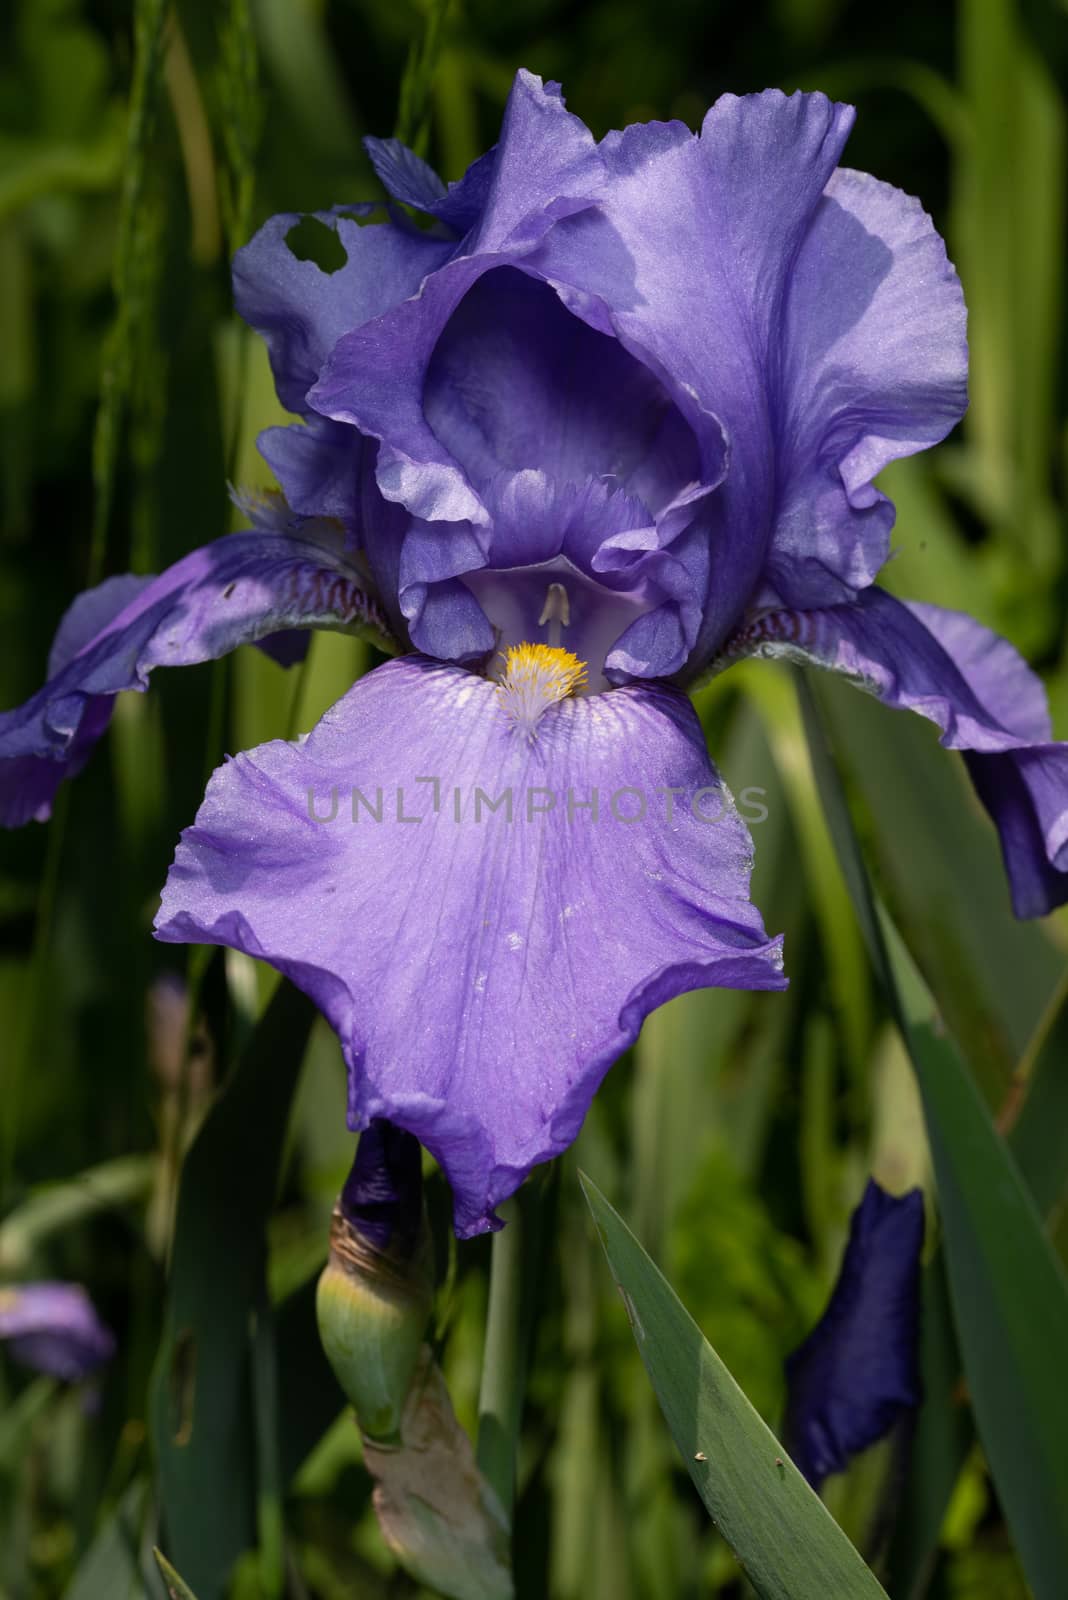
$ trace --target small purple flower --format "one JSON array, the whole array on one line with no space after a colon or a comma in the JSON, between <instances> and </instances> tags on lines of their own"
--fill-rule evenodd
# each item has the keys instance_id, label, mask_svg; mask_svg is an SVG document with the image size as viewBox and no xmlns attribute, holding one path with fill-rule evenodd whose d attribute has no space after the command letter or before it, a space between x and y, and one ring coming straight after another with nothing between
<instances>
[{"instance_id":1,"label":"small purple flower","mask_svg":"<svg viewBox=\"0 0 1068 1600\"><path fill-rule=\"evenodd\" d=\"M852 1457L884 1436L900 1417L917 1408L921 1399L918 1350L920 1257L924 1235L924 1202L919 1188L894 1198L871 1179L853 1216L848 1243L832 1296L819 1323L786 1363L788 1393L784 1441L797 1465L817 1490L827 1475L843 1471Z\"/></svg>"},{"instance_id":2,"label":"small purple flower","mask_svg":"<svg viewBox=\"0 0 1068 1600\"><path fill-rule=\"evenodd\" d=\"M107 1327L101 1322L84 1288L59 1281L0 1286L0 1339L8 1342L12 1356L25 1366L70 1383L82 1381L114 1355L115 1339Z\"/></svg>"},{"instance_id":3,"label":"small purple flower","mask_svg":"<svg viewBox=\"0 0 1068 1600\"><path fill-rule=\"evenodd\" d=\"M495 1226L495 1206L576 1135L597 1084L655 1006L694 986L782 988L781 952L747 899L752 843L712 765L685 687L745 654L781 654L836 669L888 702L934 718L948 746L966 751L975 784L999 826L1017 912L1035 916L1068 897L1067 747L1053 743L1040 684L1010 647L963 616L896 601L871 585L888 554L893 508L872 482L884 464L941 440L966 406L965 307L942 243L915 200L838 164L854 114L819 94L723 96L696 136L679 123L636 125L597 142L552 85L518 74L497 145L450 188L395 141L368 141L380 177L394 198L427 214L427 228L362 205L317 214L345 257L332 273L289 248L297 214L275 216L235 258L237 309L266 338L280 399L300 420L260 438L286 501L248 507L253 527L198 550L157 579L115 579L77 601L60 628L45 689L0 721L0 816L11 825L47 814L56 785L83 763L120 689L144 687L154 666L192 663L308 626L371 630L401 656L361 679L302 741L270 743L221 767L178 850L156 928L161 940L228 943L275 965L313 996L338 1032L350 1069L349 1121L358 1130L381 1118L421 1140L448 1172L461 1235Z\"/></svg>"}]
</instances>

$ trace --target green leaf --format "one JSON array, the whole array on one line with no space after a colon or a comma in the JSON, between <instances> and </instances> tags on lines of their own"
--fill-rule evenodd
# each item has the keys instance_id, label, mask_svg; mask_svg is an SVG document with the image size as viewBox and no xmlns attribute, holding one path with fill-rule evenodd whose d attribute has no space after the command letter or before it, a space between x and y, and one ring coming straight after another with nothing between
<instances>
[{"instance_id":1,"label":"green leaf","mask_svg":"<svg viewBox=\"0 0 1068 1600\"><path fill-rule=\"evenodd\" d=\"M868 1600L886 1593L743 1394L653 1262L595 1185L580 1173L584 1191L625 1304L639 1350L673 1437L710 1516L745 1568L749 1580L762 1600Z\"/></svg>"},{"instance_id":2,"label":"green leaf","mask_svg":"<svg viewBox=\"0 0 1068 1600\"><path fill-rule=\"evenodd\" d=\"M163 1555L158 1548L153 1548L153 1554L157 1565L168 1590L169 1600L196 1600L194 1593Z\"/></svg>"},{"instance_id":3,"label":"green leaf","mask_svg":"<svg viewBox=\"0 0 1068 1600\"><path fill-rule=\"evenodd\" d=\"M975 1439L971 1412L961 1392L961 1363L946 1279L944 1252L938 1252L923 1271L920 1334L920 1365L923 1401L917 1417L896 1525L887 1558L886 1583L895 1600L921 1600L932 1574L944 1519L956 1483Z\"/></svg>"},{"instance_id":4,"label":"green leaf","mask_svg":"<svg viewBox=\"0 0 1068 1600\"><path fill-rule=\"evenodd\" d=\"M143 1201L150 1190L155 1170L155 1157L135 1154L114 1158L91 1168L71 1179L37 1188L0 1224L0 1265L12 1276L28 1272L35 1252L42 1244L100 1213L119 1212L124 1207Z\"/></svg>"},{"instance_id":5,"label":"green leaf","mask_svg":"<svg viewBox=\"0 0 1068 1600\"><path fill-rule=\"evenodd\" d=\"M976 1080L944 1028L934 1000L893 924L876 909L838 778L811 693L803 680L799 689L814 760L842 864L874 962L912 1058L922 1095L936 1179L950 1292L962 1356L979 1435L1027 1575L1038 1600L1057 1600L1068 1564L1068 1393L1062 1381L1064 1352L1068 1347L1068 1283L1043 1227L1042 1218L1006 1141L998 1134Z\"/></svg>"},{"instance_id":6,"label":"green leaf","mask_svg":"<svg viewBox=\"0 0 1068 1600\"><path fill-rule=\"evenodd\" d=\"M1062 975L1063 959L1039 925L1013 919L995 833L973 798L959 758L939 746L934 729L919 718L882 706L850 685L822 673L810 687L871 827L864 835L890 910L945 1017L991 1100L997 1103Z\"/></svg>"},{"instance_id":7,"label":"green leaf","mask_svg":"<svg viewBox=\"0 0 1068 1600\"><path fill-rule=\"evenodd\" d=\"M151 1416L157 1454L168 1548L204 1600L217 1600L236 1557L256 1544L259 1478L251 1397L250 1334L253 1314L265 1301L265 1226L273 1205L289 1110L314 1012L310 1000L284 982L267 1008L233 1074L209 1112L184 1163L178 1207L169 1304L153 1386Z\"/></svg>"},{"instance_id":8,"label":"green leaf","mask_svg":"<svg viewBox=\"0 0 1068 1600\"><path fill-rule=\"evenodd\" d=\"M1068 1559L1068 1394L1063 1382L1064 1351L1068 1349L1068 1286L1032 1197L1006 1143L997 1133L974 1079L950 1039L935 1032L930 999L917 981L904 992L911 1047L925 1106L945 1242L949 1282L964 1365L980 1436L1028 1578L1039 1600L1061 1596ZM910 961L902 946L891 945L890 960L898 982Z\"/></svg>"},{"instance_id":9,"label":"green leaf","mask_svg":"<svg viewBox=\"0 0 1068 1600\"><path fill-rule=\"evenodd\" d=\"M150 1531L154 1512L149 1487L143 1479L137 1479L128 1488L112 1513L103 1524L64 1592L64 1600L98 1600L105 1595L110 1600L155 1600L164 1593L148 1555L146 1535Z\"/></svg>"},{"instance_id":10,"label":"green leaf","mask_svg":"<svg viewBox=\"0 0 1068 1600\"><path fill-rule=\"evenodd\" d=\"M889 1557L889 1588L903 1600L918 1599L926 1590L950 1496L974 1441L974 1421L961 1389L961 1361L945 1277L944 1253L940 1253L925 1269L921 1329L921 1366L924 1400L918 1419L901 1511ZM1008 1142L1039 1211L1047 1217L1061 1199L1068 1174L1068 1143L1063 1136L1068 1116L1068 1082L1062 1068L1068 1045L1068 979L1064 980L1017 1071L1007 1110Z\"/></svg>"},{"instance_id":11,"label":"green leaf","mask_svg":"<svg viewBox=\"0 0 1068 1600\"><path fill-rule=\"evenodd\" d=\"M443 28L449 0L431 0L426 12L426 22L420 38L411 45L401 84L395 138L424 155L428 139L431 92L443 42Z\"/></svg>"},{"instance_id":12,"label":"green leaf","mask_svg":"<svg viewBox=\"0 0 1068 1600\"><path fill-rule=\"evenodd\" d=\"M1068 1139L1064 1138L1068 1121L1068 1076L1063 1069L1068 1050L1068 980L1066 976L1038 1029L1016 1075L1014 1087L1023 1099L1018 1111L1009 1100L1009 1144L1042 1214L1047 1215L1063 1198L1068 1174Z\"/></svg>"}]
</instances>

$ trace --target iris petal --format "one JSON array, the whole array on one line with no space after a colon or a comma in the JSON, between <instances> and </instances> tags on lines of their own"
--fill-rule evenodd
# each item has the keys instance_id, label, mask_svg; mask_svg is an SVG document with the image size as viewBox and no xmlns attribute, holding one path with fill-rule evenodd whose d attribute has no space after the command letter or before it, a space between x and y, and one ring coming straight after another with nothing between
<instances>
[{"instance_id":1,"label":"iris petal","mask_svg":"<svg viewBox=\"0 0 1068 1600\"><path fill-rule=\"evenodd\" d=\"M423 401L428 420L481 494L501 469L538 469L562 484L584 484L591 479L608 479L623 488L647 460L673 408L670 398L654 375L618 343L570 314L547 285L510 266L487 273L468 291L437 342L427 369ZM688 458L680 461L678 448L664 453L679 478L660 487L660 504L666 504L698 475L696 445L691 434Z\"/></svg>"},{"instance_id":2,"label":"iris petal","mask_svg":"<svg viewBox=\"0 0 1068 1600\"><path fill-rule=\"evenodd\" d=\"M340 536L318 524L307 524L298 534L263 530L231 535L193 552L157 577L112 579L79 597L62 620L53 646L50 679L24 706L0 715L0 822L7 827L47 818L59 783L79 771L109 722L113 696L125 690L143 690L154 667L189 665L225 655L241 644L267 640L280 631L312 626L366 628L381 636L386 626L360 572L343 555Z\"/></svg>"},{"instance_id":3,"label":"iris petal","mask_svg":"<svg viewBox=\"0 0 1068 1600\"><path fill-rule=\"evenodd\" d=\"M418 297L392 299L373 323L349 318L347 335L338 341L308 400L325 417L352 424L382 442L376 470L382 493L425 520L468 520L484 524L487 515L461 466L433 430L423 413L422 396L427 364L449 317L484 273L525 255L559 219L588 207L604 183L604 167L590 131L565 109L558 88L522 71L516 77L505 112L500 142L480 181L481 212L460 252L427 279Z\"/></svg>"},{"instance_id":4,"label":"iris petal","mask_svg":"<svg viewBox=\"0 0 1068 1600\"><path fill-rule=\"evenodd\" d=\"M493 1226L495 1209L534 1165L560 1152L574 1139L597 1085L653 1008L683 990L706 986L782 988L779 941L768 939L747 894L752 844L709 763L697 717L686 699L670 690L630 687L550 705L530 740L512 730L492 682L421 658L402 658L363 678L300 745L275 742L235 759L215 774L195 824L182 838L156 925L159 938L231 944L275 965L313 995L339 1034L350 1068L350 1121L361 1128L380 1116L416 1135L442 1163L454 1189L457 1230L464 1236Z\"/></svg>"},{"instance_id":5,"label":"iris petal","mask_svg":"<svg viewBox=\"0 0 1068 1600\"><path fill-rule=\"evenodd\" d=\"M871 582L887 558L895 508L871 483L889 461L917 452L943 439L967 405L965 311L961 287L941 240L919 202L866 174L842 169L831 177L791 274L784 320L780 499L766 577L786 604L810 606L851 598L854 590Z\"/></svg>"},{"instance_id":6,"label":"iris petal","mask_svg":"<svg viewBox=\"0 0 1068 1600\"><path fill-rule=\"evenodd\" d=\"M894 708L917 711L940 727L942 745L963 751L976 789L998 827L1016 914L1022 918L1042 915L1068 899L1068 744L1053 741L1043 685L1010 644L966 615L925 604L902 602L873 587L848 604L805 611L771 611L758 616L729 641L723 660L747 654L785 657L837 671Z\"/></svg>"},{"instance_id":7,"label":"iris petal","mask_svg":"<svg viewBox=\"0 0 1068 1600\"><path fill-rule=\"evenodd\" d=\"M9 1341L12 1354L25 1365L67 1382L79 1382L111 1358L115 1349L115 1338L100 1320L87 1293L78 1285L60 1282L36 1282L0 1288L0 1339Z\"/></svg>"},{"instance_id":8,"label":"iris petal","mask_svg":"<svg viewBox=\"0 0 1068 1600\"><path fill-rule=\"evenodd\" d=\"M773 521L776 490L776 381L780 366L783 309L794 262L852 125L852 111L817 94L790 96L772 91L740 98L724 95L708 113L699 139L680 124L636 125L608 136L601 146L610 178L595 211L561 222L528 264L552 281L576 315L590 315L589 303L608 315L608 327L633 354L656 370L699 438L708 436L709 418L718 419L729 444L729 471L709 505L710 564L700 651L710 651L733 625L760 579Z\"/></svg>"},{"instance_id":9,"label":"iris petal","mask_svg":"<svg viewBox=\"0 0 1068 1600\"><path fill-rule=\"evenodd\" d=\"M298 212L274 215L233 259L234 302L239 314L265 338L280 400L288 410L307 415L306 395L340 337L415 293L423 279L452 255L454 244L383 222L364 226L342 209L314 214L311 221L331 236L343 262L335 271L325 271L314 259L299 259L289 239L305 219Z\"/></svg>"}]
</instances>

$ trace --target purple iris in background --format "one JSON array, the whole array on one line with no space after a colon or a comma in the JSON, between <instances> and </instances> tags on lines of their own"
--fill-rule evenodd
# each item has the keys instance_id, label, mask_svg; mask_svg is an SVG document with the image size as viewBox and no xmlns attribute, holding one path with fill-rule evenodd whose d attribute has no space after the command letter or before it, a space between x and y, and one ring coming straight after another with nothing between
<instances>
[{"instance_id":1,"label":"purple iris in background","mask_svg":"<svg viewBox=\"0 0 1068 1600\"><path fill-rule=\"evenodd\" d=\"M828 1475L844 1471L851 1458L881 1438L920 1405L919 1347L920 1259L924 1236L924 1201L919 1188L895 1198L871 1179L853 1215L849 1239L831 1299L819 1323L786 1363L788 1394L784 1437L794 1461L817 1490Z\"/></svg>"},{"instance_id":2,"label":"purple iris in background","mask_svg":"<svg viewBox=\"0 0 1068 1600\"><path fill-rule=\"evenodd\" d=\"M337 1030L349 1065L351 1126L383 1118L423 1141L450 1177L461 1235L493 1227L495 1205L575 1137L598 1082L656 1005L699 985L782 988L780 949L747 899L752 842L713 769L685 686L745 654L781 654L841 671L888 702L935 719L947 746L962 749L1001 834L1017 912L1038 915L1068 896L1068 761L1052 738L1041 686L1012 648L963 615L899 602L871 585L888 554L893 508L872 482L884 464L941 440L966 406L964 301L940 239L915 200L839 164L853 112L818 95L722 97L696 136L679 123L632 126L597 143L552 85L518 74L497 145L450 188L395 141L368 141L390 208L344 207L317 216L341 262L330 272L293 251L298 215L275 216L235 259L236 305L267 342L281 401L301 419L260 439L286 499L250 507L253 528L198 550L157 579L116 578L77 601L58 632L46 688L0 723L3 816L10 824L45 815L57 784L84 761L118 690L143 687L153 666L199 661L290 628L370 628L400 655L361 679L302 741L269 743L222 766L177 850L156 928L161 939L229 944L271 963L312 995Z\"/></svg>"},{"instance_id":3,"label":"purple iris in background","mask_svg":"<svg viewBox=\"0 0 1068 1600\"><path fill-rule=\"evenodd\" d=\"M72 1384L89 1376L114 1356L115 1340L109 1329L101 1322L86 1291L78 1285L61 1282L40 1282L0 1286L0 1340L8 1342L11 1353L21 1364Z\"/></svg>"}]
</instances>

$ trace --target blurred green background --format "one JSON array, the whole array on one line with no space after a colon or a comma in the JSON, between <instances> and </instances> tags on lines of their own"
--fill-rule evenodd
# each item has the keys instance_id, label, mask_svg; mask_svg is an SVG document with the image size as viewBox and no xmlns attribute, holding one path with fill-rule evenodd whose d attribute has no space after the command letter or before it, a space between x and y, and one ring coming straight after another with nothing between
<instances>
[{"instance_id":1,"label":"blurred green background","mask_svg":"<svg viewBox=\"0 0 1068 1600\"><path fill-rule=\"evenodd\" d=\"M555 78L596 133L644 118L699 119L720 92L819 87L859 107L848 161L920 196L948 241L971 308L972 405L964 426L941 448L884 475L899 512L890 588L972 613L1009 636L1048 679L1058 733L1068 733L1064 256L1068 9L1058 0L901 0L891 8L856 0L456 2L441 17L399 0L8 0L0 20L0 706L16 705L41 682L53 629L77 590L115 570L153 571L234 525L225 483L267 484L255 433L280 416L262 350L231 313L227 258L266 216L377 196L359 138L402 128L449 179L491 143L517 66ZM304 669L287 674L258 653L156 680L150 697L125 696L108 737L48 825L0 838L0 1281L62 1276L86 1283L121 1344L93 1405L0 1359L0 1596L7 1600L159 1595L144 1558L159 1530L161 1475L170 1516L195 1527L198 1502L226 1509L208 1529L241 1597L413 1596L375 1530L356 1437L315 1348L308 1289L324 1259L330 1206L351 1158L338 1047L316 1024L296 1082L307 1018L254 1034L270 980L234 953L192 958L152 942L148 929L174 844L222 753L305 728L370 664L366 646L321 634ZM817 800L789 678L764 665L735 671L699 696L714 753L732 787L767 790L753 889L769 929L785 931L790 995L692 994L657 1014L600 1095L577 1149L543 1185L543 1238L528 1267L540 1301L522 1457L516 1557L520 1598L666 1600L745 1594L744 1582L675 1459L580 1200L574 1168L589 1170L638 1231L755 1405L774 1425L782 1405L781 1362L822 1309L867 1172L897 1190L928 1177L928 1161L912 1077L880 1007ZM932 733L845 691L823 697L873 871L992 1108L998 1110L1065 971L1068 920L1014 924L992 831ZM921 1514L903 1491L890 1593L1008 1600L1027 1592L958 1387L929 1389L952 1453ZM489 1244L451 1245L445 1187L430 1180L441 1280L436 1333L459 1415L474 1424ZM216 1436L185 1438L174 1304L192 1308L219 1400ZM178 1166L211 1096L252 1039L249 1070L172 1238ZM828 1497L852 1537L868 1547L886 1460L863 1461ZM411 51L431 71L426 105L397 103ZM1060 1248L1064 1173L1044 1196ZM166 976L187 980L197 1003L188 1018Z\"/></svg>"}]
</instances>

